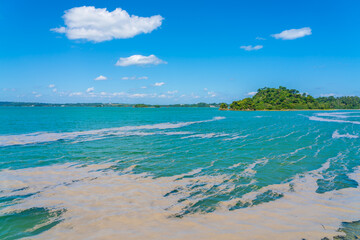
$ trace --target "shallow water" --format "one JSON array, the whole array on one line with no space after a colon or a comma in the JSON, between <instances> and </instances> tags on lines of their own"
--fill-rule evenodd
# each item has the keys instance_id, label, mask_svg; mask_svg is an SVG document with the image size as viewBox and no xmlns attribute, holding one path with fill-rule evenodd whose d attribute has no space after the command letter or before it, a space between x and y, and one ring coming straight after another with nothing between
<instances>
[{"instance_id":1,"label":"shallow water","mask_svg":"<svg viewBox=\"0 0 360 240\"><path fill-rule=\"evenodd\" d=\"M0 107L0 233L0 239L15 239L23 237L34 239L277 239L318 239L340 235L352 240L359 233L360 207L360 167L359 161L360 111L241 112L221 111L205 108L171 108L149 109L116 108L42 108Z\"/></svg>"}]
</instances>

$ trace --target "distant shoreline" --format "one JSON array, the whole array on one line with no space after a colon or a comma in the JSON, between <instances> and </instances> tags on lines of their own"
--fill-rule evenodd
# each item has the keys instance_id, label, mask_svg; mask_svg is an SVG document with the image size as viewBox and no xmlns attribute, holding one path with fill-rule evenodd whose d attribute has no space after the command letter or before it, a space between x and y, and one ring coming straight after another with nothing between
<instances>
[{"instance_id":1,"label":"distant shoreline","mask_svg":"<svg viewBox=\"0 0 360 240\"><path fill-rule=\"evenodd\" d=\"M137 104L115 103L45 103L23 102L0 102L0 107L103 107L126 108L166 108L175 107L182 108L187 107L194 108L198 107L199 108L219 108L220 105L217 103L206 103L202 102L193 104L165 104L161 105L157 104Z\"/></svg>"}]
</instances>

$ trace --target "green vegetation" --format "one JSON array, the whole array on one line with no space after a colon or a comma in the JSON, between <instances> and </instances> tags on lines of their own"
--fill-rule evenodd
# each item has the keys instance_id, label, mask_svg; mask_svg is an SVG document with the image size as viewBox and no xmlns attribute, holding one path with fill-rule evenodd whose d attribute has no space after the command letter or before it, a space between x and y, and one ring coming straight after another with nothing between
<instances>
[{"instance_id":1,"label":"green vegetation","mask_svg":"<svg viewBox=\"0 0 360 240\"><path fill-rule=\"evenodd\" d=\"M134 107L137 108L145 108L150 107L148 105L144 104L135 104Z\"/></svg>"},{"instance_id":2,"label":"green vegetation","mask_svg":"<svg viewBox=\"0 0 360 240\"><path fill-rule=\"evenodd\" d=\"M289 89L280 86L279 88L270 88L266 87L264 88L258 89L257 93L251 98L247 98L238 101L234 101L230 106L230 110L272 110L301 109L360 109L360 97L325 97L315 98L305 93L301 93L297 90L293 89ZM220 107L220 109L228 109L222 104L223 108Z\"/></svg>"},{"instance_id":3,"label":"green vegetation","mask_svg":"<svg viewBox=\"0 0 360 240\"><path fill-rule=\"evenodd\" d=\"M328 97L323 97L317 98L317 100L321 106L322 106L327 109L360 109L360 98L356 96L350 96L338 97L336 98L332 96Z\"/></svg>"},{"instance_id":4,"label":"green vegetation","mask_svg":"<svg viewBox=\"0 0 360 240\"><path fill-rule=\"evenodd\" d=\"M235 101L230 105L230 109L233 110L256 110L254 102L252 98L246 98L244 99L239 101Z\"/></svg>"},{"instance_id":5,"label":"green vegetation","mask_svg":"<svg viewBox=\"0 0 360 240\"><path fill-rule=\"evenodd\" d=\"M221 103L220 106L220 110L224 110L228 109L228 104L224 103Z\"/></svg>"}]
</instances>

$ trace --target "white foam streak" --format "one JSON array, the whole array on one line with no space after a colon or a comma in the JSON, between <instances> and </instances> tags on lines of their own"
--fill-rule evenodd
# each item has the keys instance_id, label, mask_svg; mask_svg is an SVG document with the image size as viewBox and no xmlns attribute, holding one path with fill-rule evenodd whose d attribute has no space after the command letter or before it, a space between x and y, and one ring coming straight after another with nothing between
<instances>
[{"instance_id":1,"label":"white foam streak","mask_svg":"<svg viewBox=\"0 0 360 240\"><path fill-rule=\"evenodd\" d=\"M263 166L267 164L268 163L268 159L264 157L265 158L263 158L256 160L252 163L248 165L240 175L248 177L254 176L256 174L256 170L254 170L256 166L261 165ZM231 169L232 169L237 167L244 163L240 162L238 163L233 165L228 168Z\"/></svg>"},{"instance_id":2,"label":"white foam streak","mask_svg":"<svg viewBox=\"0 0 360 240\"><path fill-rule=\"evenodd\" d=\"M248 137L249 135L248 133L247 135L240 136L236 136L229 138L223 140L225 141L230 141L238 139L242 139Z\"/></svg>"},{"instance_id":3,"label":"white foam streak","mask_svg":"<svg viewBox=\"0 0 360 240\"><path fill-rule=\"evenodd\" d=\"M50 142L61 140L72 140L79 137L89 138L84 140L79 140L80 142L83 141L91 140L91 137L94 137L94 140L109 136L115 136L126 135L128 131L145 130L160 130L180 128L194 124L210 122L225 119L225 117L215 117L209 120L172 123L162 123L149 125L133 126L128 126L113 128L108 128L96 130L83 131L67 132L60 133L38 132L26 134L12 135L4 135L0 136L0 146L5 146L20 145L41 143ZM139 135L153 135L146 133L142 133ZM135 134L131 133L127 135L135 135Z\"/></svg>"},{"instance_id":4,"label":"white foam streak","mask_svg":"<svg viewBox=\"0 0 360 240\"><path fill-rule=\"evenodd\" d=\"M195 138L200 138L204 139L213 138L220 137L229 136L229 134L221 134L211 133L208 133L204 134L196 134L188 136L183 137L180 139Z\"/></svg>"},{"instance_id":5,"label":"white foam streak","mask_svg":"<svg viewBox=\"0 0 360 240\"><path fill-rule=\"evenodd\" d=\"M353 121L345 120L343 119L354 117L359 117L359 115L350 115L358 112L324 112L322 113L316 113L315 116L311 116L307 118L309 118L309 120L315 121L328 122L345 123L360 124L360 122L358 121ZM326 118L326 117L330 117L331 118Z\"/></svg>"},{"instance_id":6,"label":"white foam streak","mask_svg":"<svg viewBox=\"0 0 360 240\"><path fill-rule=\"evenodd\" d=\"M283 136L274 137L267 140L265 141L271 141L282 138L285 138L297 132L298 131L292 131L294 132L290 132L290 133Z\"/></svg>"},{"instance_id":7,"label":"white foam streak","mask_svg":"<svg viewBox=\"0 0 360 240\"><path fill-rule=\"evenodd\" d=\"M360 124L360 122L358 121L350 121L346 120L334 119L330 119L322 118L314 116L310 116L309 119L310 120L314 121L329 122L344 123Z\"/></svg>"},{"instance_id":8,"label":"white foam streak","mask_svg":"<svg viewBox=\"0 0 360 240\"><path fill-rule=\"evenodd\" d=\"M350 114L354 114L359 112L325 112L323 113L318 113L314 114L317 116L328 117L345 118L355 117L359 117L359 115L348 115Z\"/></svg>"},{"instance_id":9,"label":"white foam streak","mask_svg":"<svg viewBox=\"0 0 360 240\"><path fill-rule=\"evenodd\" d=\"M337 130L333 132L332 137L333 139L344 138L348 138L352 139L355 138L359 138L359 136L357 135L353 135L348 133L344 134L339 134L338 130Z\"/></svg>"},{"instance_id":10,"label":"white foam streak","mask_svg":"<svg viewBox=\"0 0 360 240\"><path fill-rule=\"evenodd\" d=\"M337 117L346 117L345 115L352 113L350 112L320 112L322 113L317 113L314 115L321 116Z\"/></svg>"}]
</instances>

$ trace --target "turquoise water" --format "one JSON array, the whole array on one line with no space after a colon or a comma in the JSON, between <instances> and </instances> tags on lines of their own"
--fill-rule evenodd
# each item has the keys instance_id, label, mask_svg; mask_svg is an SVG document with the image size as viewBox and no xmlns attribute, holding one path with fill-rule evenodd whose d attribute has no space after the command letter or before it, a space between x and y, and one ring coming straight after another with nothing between
<instances>
[{"instance_id":1,"label":"turquoise water","mask_svg":"<svg viewBox=\"0 0 360 240\"><path fill-rule=\"evenodd\" d=\"M26 237L37 239L251 239L317 239L346 234L346 239L355 239L358 229L355 221L360 219L359 167L360 159L360 111L239 112L224 111L208 108L170 108L148 109L120 108L42 108L2 107L0 111L0 219L0 239L15 239Z\"/></svg>"}]
</instances>

